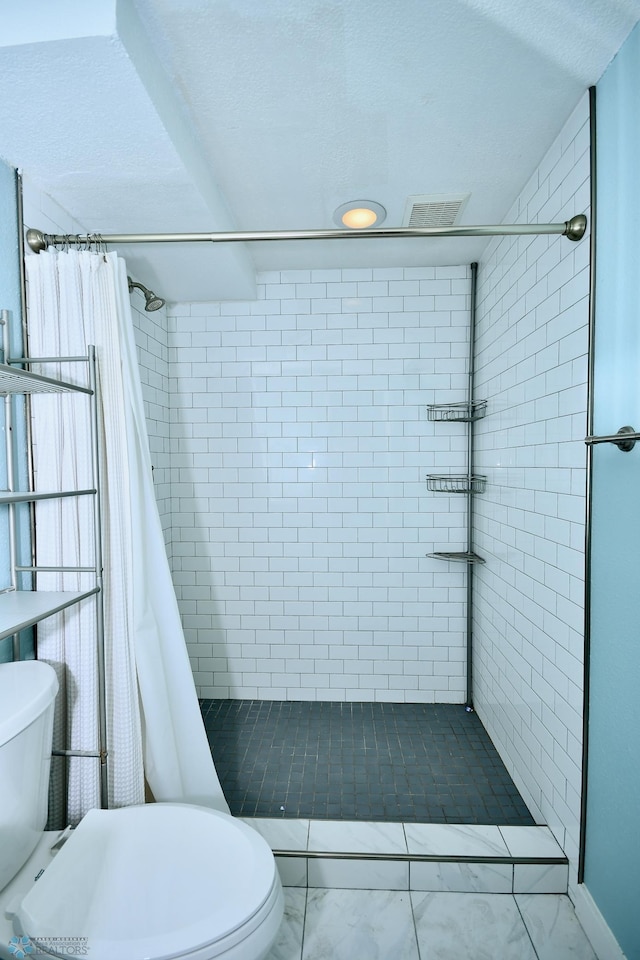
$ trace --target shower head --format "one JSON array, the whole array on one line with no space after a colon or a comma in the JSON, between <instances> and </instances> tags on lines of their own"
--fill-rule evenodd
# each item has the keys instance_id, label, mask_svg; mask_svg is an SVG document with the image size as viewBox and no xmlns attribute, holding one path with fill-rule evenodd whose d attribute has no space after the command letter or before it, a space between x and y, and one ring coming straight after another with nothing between
<instances>
[{"instance_id":1,"label":"shower head","mask_svg":"<svg viewBox=\"0 0 640 960\"><path fill-rule=\"evenodd\" d=\"M145 294L146 299L145 310L149 312L155 311L159 309L165 305L165 300L153 294Z\"/></svg>"},{"instance_id":2,"label":"shower head","mask_svg":"<svg viewBox=\"0 0 640 960\"><path fill-rule=\"evenodd\" d=\"M128 283L128 288L130 293L136 288L140 289L144 295L145 299L145 310L148 312L152 312L157 310L164 306L166 301L160 297L157 296L143 285L134 281L129 277L127 277Z\"/></svg>"}]
</instances>

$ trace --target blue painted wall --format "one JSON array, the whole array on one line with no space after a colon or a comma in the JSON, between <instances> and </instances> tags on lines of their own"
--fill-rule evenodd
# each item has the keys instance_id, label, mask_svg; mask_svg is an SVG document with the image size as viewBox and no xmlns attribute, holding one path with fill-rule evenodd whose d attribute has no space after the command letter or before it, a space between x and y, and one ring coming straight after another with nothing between
<instances>
[{"instance_id":1,"label":"blue painted wall","mask_svg":"<svg viewBox=\"0 0 640 960\"><path fill-rule=\"evenodd\" d=\"M587 824L585 863L585 883L629 960L640 958L640 671L640 443L631 453L623 453L610 443L594 447L592 551L592 635ZM610 434L627 424L640 431L640 28L638 24L596 87L597 125L597 207L596 316L594 401L595 433Z\"/></svg>"}]
</instances>

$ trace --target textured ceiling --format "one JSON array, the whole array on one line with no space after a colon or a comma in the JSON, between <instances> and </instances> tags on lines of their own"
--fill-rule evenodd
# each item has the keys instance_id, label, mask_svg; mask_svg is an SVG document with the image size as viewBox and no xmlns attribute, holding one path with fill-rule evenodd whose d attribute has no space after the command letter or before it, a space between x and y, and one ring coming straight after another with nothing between
<instances>
[{"instance_id":1,"label":"textured ceiling","mask_svg":"<svg viewBox=\"0 0 640 960\"><path fill-rule=\"evenodd\" d=\"M520 0L160 0L102 0L99 19L77 0L59 0L53 19L49 0L34 0L27 6L6 3L8 24L0 50L0 152L93 232L204 231L333 227L333 210L344 201L363 198L379 201L387 210L386 226L401 226L408 195L469 193L463 223L499 223L587 87L597 81L640 15L640 0ZM254 268L271 269L459 263L479 258L482 240L380 240L122 248L133 272L170 299L238 298L252 296Z\"/></svg>"}]
</instances>

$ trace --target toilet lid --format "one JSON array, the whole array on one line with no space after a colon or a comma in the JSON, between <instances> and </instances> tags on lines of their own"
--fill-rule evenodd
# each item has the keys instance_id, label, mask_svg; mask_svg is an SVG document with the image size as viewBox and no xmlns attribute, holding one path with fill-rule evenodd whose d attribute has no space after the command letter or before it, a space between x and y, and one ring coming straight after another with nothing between
<instances>
[{"instance_id":1,"label":"toilet lid","mask_svg":"<svg viewBox=\"0 0 640 960\"><path fill-rule=\"evenodd\" d=\"M68 956L69 940L84 945L91 960L137 960L148 957L165 960L211 944L246 924L266 901L274 884L275 866L271 851L261 836L248 825L209 808L163 803L109 810L90 811L24 899L16 912L18 931L54 955Z\"/></svg>"}]
</instances>

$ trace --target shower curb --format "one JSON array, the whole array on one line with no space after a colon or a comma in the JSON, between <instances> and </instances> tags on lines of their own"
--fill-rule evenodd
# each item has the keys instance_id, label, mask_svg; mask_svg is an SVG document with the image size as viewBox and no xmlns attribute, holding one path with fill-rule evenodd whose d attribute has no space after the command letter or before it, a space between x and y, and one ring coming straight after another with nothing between
<instances>
[{"instance_id":1,"label":"shower curb","mask_svg":"<svg viewBox=\"0 0 640 960\"><path fill-rule=\"evenodd\" d=\"M545 826L510 829L527 831L517 835L521 846L523 835L529 849L522 853L510 848L503 838L510 838L509 828L446 825L368 824L361 822L339 822L334 826L341 836L352 832L358 841L351 846L345 842L330 849L326 843L313 843L314 832L328 834L332 828L331 822L320 821L243 818L259 831L272 848L283 884L294 887L406 890L439 892L514 893L568 893L568 859ZM437 832L438 850L429 852L411 851L416 831L428 840L433 833ZM496 838L500 838L503 851L487 850L486 831L492 831L491 840L497 848ZM396 834L386 850L380 837L391 830ZM483 849L459 852L461 833L465 844ZM294 842L283 843L283 835L298 834ZM451 835L450 852L446 852L448 831Z\"/></svg>"}]
</instances>

